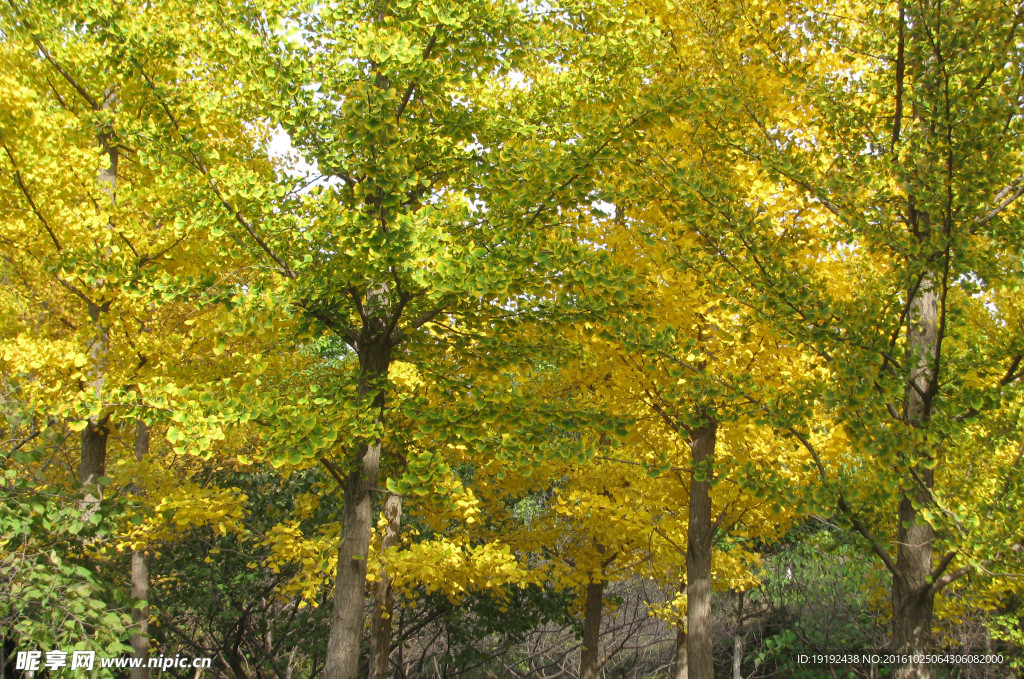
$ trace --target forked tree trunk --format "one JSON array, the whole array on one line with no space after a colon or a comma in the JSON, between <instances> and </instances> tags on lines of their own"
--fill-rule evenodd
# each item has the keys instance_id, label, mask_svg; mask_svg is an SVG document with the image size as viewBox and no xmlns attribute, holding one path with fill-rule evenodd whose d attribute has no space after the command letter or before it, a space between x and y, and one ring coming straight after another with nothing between
<instances>
[{"instance_id":1,"label":"forked tree trunk","mask_svg":"<svg viewBox=\"0 0 1024 679\"><path fill-rule=\"evenodd\" d=\"M587 586L584 616L584 630L581 654L580 679L596 679L599 668L600 637L603 608L603 593L605 585L604 581L592 582Z\"/></svg>"},{"instance_id":2,"label":"forked tree trunk","mask_svg":"<svg viewBox=\"0 0 1024 679\"><path fill-rule=\"evenodd\" d=\"M386 567L382 564L374 590L374 608L371 629L371 644L370 679L386 679L388 675L395 596L392 587L392 579ZM384 516L388 523L381 541L381 553L398 544L400 534L402 499L400 495L389 493L384 505Z\"/></svg>"},{"instance_id":3,"label":"forked tree trunk","mask_svg":"<svg viewBox=\"0 0 1024 679\"><path fill-rule=\"evenodd\" d=\"M146 665L149 652L148 617L148 603L139 608L132 608L132 615L134 630L131 639L134 658L142 659L141 666L131 668L131 679L150 679L150 670ZM149 578L148 556L144 550L131 550L131 600L148 602ZM140 418L136 423L134 446L136 458L140 462L148 456L150 441L149 427Z\"/></svg>"},{"instance_id":4,"label":"forked tree trunk","mask_svg":"<svg viewBox=\"0 0 1024 679\"><path fill-rule=\"evenodd\" d=\"M714 679L711 608L712 578L711 570L713 537L712 525L711 486L717 427L717 422L713 422L694 431L691 443L693 473L691 472L687 556L687 592L687 653L689 679Z\"/></svg>"},{"instance_id":5,"label":"forked tree trunk","mask_svg":"<svg viewBox=\"0 0 1024 679\"><path fill-rule=\"evenodd\" d=\"M914 657L926 654L931 646L931 630L935 591L930 582L933 566L933 542L936 536L934 529L922 518L917 507L928 505L935 474L927 465L916 464L910 470L915 479L915 489L907 492L899 500L898 513L896 573L893 578L892 600L893 610L893 638L894 652L907 659L897 663L894 675L896 679L930 679L932 675L929 664L914 662ZM935 373L939 348L939 316L935 274L929 270L923 277L916 291L912 291L909 306L907 337L907 352L911 373L906 391L904 410L905 423L915 428L924 427L928 421L935 390ZM919 451L922 457L928 458L927 451Z\"/></svg>"},{"instance_id":6,"label":"forked tree trunk","mask_svg":"<svg viewBox=\"0 0 1024 679\"><path fill-rule=\"evenodd\" d=\"M105 473L106 450L109 431L109 414L89 418L81 434L81 450L79 470L79 479L85 495L79 505L84 521L99 510L103 490L98 481ZM109 310L109 302L99 303L89 301L87 310L94 333L89 349L92 376L89 385L98 403L102 406L103 390L107 367L109 348L109 329L102 315ZM108 157L108 165L99 171L98 181L112 204L116 205L117 179L119 150L108 130L98 134L98 141ZM112 109L117 105L118 99L115 90L107 88L102 105L103 109Z\"/></svg>"},{"instance_id":7,"label":"forked tree trunk","mask_svg":"<svg viewBox=\"0 0 1024 679\"><path fill-rule=\"evenodd\" d=\"M377 437L362 444L357 452L355 469L346 477L332 617L324 668L324 679L357 679L366 599L365 589L368 549L374 521L374 493L377 489L381 454L381 439ZM356 343L360 370L358 393L361 402L371 394L375 394L371 406L376 414L378 425L382 421L385 403L384 383L390 362L392 345L388 335L390 306L388 286L382 284L368 289L363 310L364 315L363 328Z\"/></svg>"}]
</instances>

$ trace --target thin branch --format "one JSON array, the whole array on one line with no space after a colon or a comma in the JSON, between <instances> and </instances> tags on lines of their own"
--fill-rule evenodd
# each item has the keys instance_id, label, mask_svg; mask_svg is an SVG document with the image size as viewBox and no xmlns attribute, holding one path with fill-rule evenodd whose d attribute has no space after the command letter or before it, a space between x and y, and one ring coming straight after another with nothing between
<instances>
[{"instance_id":1,"label":"thin branch","mask_svg":"<svg viewBox=\"0 0 1024 679\"><path fill-rule=\"evenodd\" d=\"M55 60L42 42L33 32L30 36L33 42L41 52L45 58L54 68L79 94L89 105L94 111L98 111L102 109L102 105L93 97ZM13 6L13 2L8 3Z\"/></svg>"},{"instance_id":2,"label":"thin branch","mask_svg":"<svg viewBox=\"0 0 1024 679\"><path fill-rule=\"evenodd\" d=\"M950 551L943 556L932 572L931 575L932 580L934 581L942 576L952 562L956 555L956 551Z\"/></svg>"},{"instance_id":3,"label":"thin branch","mask_svg":"<svg viewBox=\"0 0 1024 679\"><path fill-rule=\"evenodd\" d=\"M94 302L87 296L77 288L66 281L58 275L55 277L59 284L81 299L88 306L94 305Z\"/></svg>"},{"instance_id":4,"label":"thin branch","mask_svg":"<svg viewBox=\"0 0 1024 679\"><path fill-rule=\"evenodd\" d=\"M1000 386L1006 386L1020 377L1021 377L1021 373L1015 372L1020 365L1022 360L1024 360L1024 354L1019 354L1012 359L1010 367L1007 370L1000 382Z\"/></svg>"},{"instance_id":5,"label":"thin branch","mask_svg":"<svg viewBox=\"0 0 1024 679\"><path fill-rule=\"evenodd\" d=\"M898 572L897 567L888 553L880 545L871 533L855 515L853 511L840 493L837 504L838 508L844 513L861 536L868 541L872 549L881 560L887 569L895 576Z\"/></svg>"},{"instance_id":6,"label":"thin branch","mask_svg":"<svg viewBox=\"0 0 1024 679\"><path fill-rule=\"evenodd\" d=\"M1001 213L1022 195L1024 195L1024 173L997 193L993 200L997 202L995 207L985 214L975 220L974 226L971 230L973 234L976 227L984 225L996 217Z\"/></svg>"},{"instance_id":7,"label":"thin branch","mask_svg":"<svg viewBox=\"0 0 1024 679\"><path fill-rule=\"evenodd\" d=\"M445 311L445 307L438 307L421 314L410 322L405 328L398 329L390 335L392 344L397 344L406 339L410 331L418 329L427 323L430 322Z\"/></svg>"},{"instance_id":8,"label":"thin branch","mask_svg":"<svg viewBox=\"0 0 1024 679\"><path fill-rule=\"evenodd\" d=\"M899 5L898 22L898 41L897 48L895 105L891 145L894 150L900 139L901 125L903 114L904 75L905 69L905 8L902 0Z\"/></svg>"},{"instance_id":9,"label":"thin branch","mask_svg":"<svg viewBox=\"0 0 1024 679\"><path fill-rule=\"evenodd\" d=\"M349 346L354 348L358 338L358 334L352 329L346 326L327 314L318 311L310 307L308 301L298 302L297 306L312 317L337 334L340 335Z\"/></svg>"},{"instance_id":10,"label":"thin branch","mask_svg":"<svg viewBox=\"0 0 1024 679\"><path fill-rule=\"evenodd\" d=\"M184 241L187 236L183 234L182 236L162 250L153 255L144 254L139 257L138 265L140 268L151 262L161 258Z\"/></svg>"},{"instance_id":11,"label":"thin branch","mask_svg":"<svg viewBox=\"0 0 1024 679\"><path fill-rule=\"evenodd\" d=\"M950 584L967 575L973 570L972 566L968 565L960 568L955 571L950 572L935 580L929 588L932 593L936 594Z\"/></svg>"},{"instance_id":12,"label":"thin branch","mask_svg":"<svg viewBox=\"0 0 1024 679\"><path fill-rule=\"evenodd\" d=\"M346 484L340 472L341 470L332 462L321 456L320 461L335 479L341 488L345 488Z\"/></svg>"},{"instance_id":13,"label":"thin branch","mask_svg":"<svg viewBox=\"0 0 1024 679\"><path fill-rule=\"evenodd\" d=\"M396 122L400 120L417 87L417 83L413 80L409 85L396 112ZM437 32L435 31L431 36L421 58L424 62L428 60L437 40Z\"/></svg>"},{"instance_id":14,"label":"thin branch","mask_svg":"<svg viewBox=\"0 0 1024 679\"><path fill-rule=\"evenodd\" d=\"M28 202L33 212L39 219L54 245L58 253L63 249L53 230L37 206L33 198L23 180L14 157L2 136L0 136L0 145L2 145L11 163L16 183Z\"/></svg>"},{"instance_id":15,"label":"thin branch","mask_svg":"<svg viewBox=\"0 0 1024 679\"><path fill-rule=\"evenodd\" d=\"M280 258L256 232L253 227L240 212L233 207L221 191L217 181L211 177L208 169L200 157L193 151L189 149L189 154L192 158L194 165L206 179L221 204L234 218L257 244L280 268L283 275L291 280L298 277L284 260ZM145 71L140 69L141 73L152 91L158 97L161 107L180 136L182 132L180 124L167 103L160 94L155 84Z\"/></svg>"}]
</instances>

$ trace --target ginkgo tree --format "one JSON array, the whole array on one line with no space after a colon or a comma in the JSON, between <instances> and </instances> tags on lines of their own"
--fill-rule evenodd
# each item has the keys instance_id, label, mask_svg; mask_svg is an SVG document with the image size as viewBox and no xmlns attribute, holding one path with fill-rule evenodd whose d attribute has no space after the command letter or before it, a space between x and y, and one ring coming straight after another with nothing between
<instances>
[{"instance_id":1,"label":"ginkgo tree","mask_svg":"<svg viewBox=\"0 0 1024 679\"><path fill-rule=\"evenodd\" d=\"M625 178L614 188L624 200L616 206L617 218L606 222L593 238L638 281L633 303L617 315L578 330L588 352L572 376L612 412L635 422L619 463L637 465L661 479L662 490L653 495L636 488L652 517L652 531L684 556L689 676L712 676L711 606L713 546L727 542L730 534L771 542L795 518L794 506L780 502L787 488L807 487L809 455L792 441L778 436L764 417L767 402L775 406L787 401L790 386L804 379L800 372L814 372L815 360L776 340L771 328L758 322L708 283L695 265L694 238L679 221L670 195L660 195L660 202L635 206L626 202L634 191L650 194L659 188L643 185L644 179ZM752 581L735 549L731 555L734 570L715 567L720 586L741 587Z\"/></svg>"},{"instance_id":2,"label":"ginkgo tree","mask_svg":"<svg viewBox=\"0 0 1024 679\"><path fill-rule=\"evenodd\" d=\"M687 579L691 677L713 673L709 621L713 563L730 586L749 582L743 539L768 539L801 509L837 515L892 575L893 647L907 658L929 648L937 597L948 586L966 601L1013 612L1020 563L1021 368L1021 48L1019 8L994 0L946 6L849 2L826 5L585 0L426 2L11 0L0 8L0 365L12 444L33 454L5 457L5 488L16 494L58 488L53 518L16 499L3 506L37 518L12 521L24 554L42 555L38 527L68 520L67 497L79 491L78 522L116 531L141 568L147 540L173 544L176 533L208 529L261 552L251 569L274 574L272 590L291 601L334 602L323 673L330 679L358 675L366 610L372 610L370 676L386 676L394 596L418 597L420 582L450 599L520 585L587 591L584 675L595 675L603 582L650 568ZM246 508L260 506L225 480L249 475L248 489L267 468L308 485L246 536ZM512 520L510 506L533 495L547 499L536 523ZM268 151L271 137L288 143L303 172ZM82 538L77 548L107 573L101 546ZM928 677L928 667L907 660L898 676Z\"/></svg>"},{"instance_id":3,"label":"ginkgo tree","mask_svg":"<svg viewBox=\"0 0 1024 679\"><path fill-rule=\"evenodd\" d=\"M552 288L599 284L579 262L587 250L579 243L573 210L586 205L593 178L608 158L608 148L638 113L600 106L620 96L613 78L618 63L628 64L636 34L597 35L598 29L622 20L613 4L589 3L539 10L516 3L319 4L209 3L191 26L153 36L143 25L111 21L109 43L116 46L119 71L138 80L138 90L117 92L123 107L145 100L147 136L160 144L160 157L171 159L179 183L189 187L194 200L221 216L203 225L230 250L262 262L243 294L306 326L305 336L333 333L351 348L353 379L331 399L339 405L329 426L311 413L303 418L299 436L316 435L309 446L280 450L290 464L301 466L321 457L341 470L345 485L333 618L325 669L329 678L355 676L361 638L367 554L387 416L386 375L399 350L414 364L430 356L435 344L424 340L424 325L444 327L455 318L469 333L492 334L519 315L559 313L548 300ZM295 147L325 179L308 191L292 176L271 174L220 149L218 119L227 109L253 130L280 124ZM238 31L224 31L215 16L232 16ZM138 7L158 19L169 8ZM254 409L273 408L273 399L264 399ZM607 70L593 67L599 57Z\"/></svg>"},{"instance_id":4,"label":"ginkgo tree","mask_svg":"<svg viewBox=\"0 0 1024 679\"><path fill-rule=\"evenodd\" d=\"M66 461L78 483L60 473L66 464L35 466L36 482L66 491L80 484L82 518L94 523L125 508L120 502L104 509L101 489L110 482L107 471L121 465L119 492L146 485L134 476L136 458L146 463L152 434L161 434L169 412L178 408L181 385L209 379L210 327L231 311L222 303L244 285L244 254L216 242L214 235L227 216L195 199L194 188L177 173L176 161L154 135L148 117L154 104L146 75L169 68L173 53L153 54L145 72L122 51L126 36L139 41L148 30L168 36L183 29L172 13L132 16L116 5L50 6L44 3L8 3L1 9L4 106L0 108L2 207L2 270L5 282L0 364L11 392L4 398L36 421L37 433L67 439L63 431L81 432L75 459ZM258 150L263 128L247 128L233 116L208 121L221 130L215 147L241 164L270 170ZM116 542L132 550L131 596L145 601L148 578L143 541ZM147 655L145 608L134 607L134 647L139 656ZM219 361L218 369L238 370L233 361ZM177 470L163 468L172 479Z\"/></svg>"},{"instance_id":5,"label":"ginkgo tree","mask_svg":"<svg viewBox=\"0 0 1024 679\"><path fill-rule=\"evenodd\" d=\"M763 5L737 19L732 44L743 47L745 59L734 62L730 77L698 99L702 115L680 116L676 123L700 150L700 165L662 156L664 177L704 246L708 274L730 296L776 330L784 341L819 356L821 370L806 392L815 409L776 409L770 420L801 442L817 467L823 492L817 501L836 508L892 576L892 633L899 677L928 677L932 669L918 659L930 647L935 596L963 576L1019 569L1019 537L997 518L1020 510L1017 495L1021 349L1019 341L1020 232L1015 201L1021 194L1019 9L1000 2L959 4L954 12L940 5L852 3L831 6ZM841 430L850 440L847 453L831 464L808 435L823 428ZM979 448L994 451L985 461L976 457Z\"/></svg>"}]
</instances>

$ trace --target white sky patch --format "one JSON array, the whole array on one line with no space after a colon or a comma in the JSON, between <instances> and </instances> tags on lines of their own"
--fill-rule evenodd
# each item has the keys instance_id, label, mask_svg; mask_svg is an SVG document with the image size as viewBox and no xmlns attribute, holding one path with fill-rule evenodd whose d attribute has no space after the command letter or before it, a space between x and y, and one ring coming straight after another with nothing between
<instances>
[{"instance_id":1,"label":"white sky patch","mask_svg":"<svg viewBox=\"0 0 1024 679\"><path fill-rule=\"evenodd\" d=\"M516 70L512 70L499 79L498 83L501 89L508 89L528 91L531 89L531 82L523 72Z\"/></svg>"},{"instance_id":2,"label":"white sky patch","mask_svg":"<svg viewBox=\"0 0 1024 679\"><path fill-rule=\"evenodd\" d=\"M340 184L342 180L337 177L325 176L320 172L315 160L307 159L303 153L292 145L290 137L282 127L278 126L267 146L267 153L277 169L283 172L285 176L302 184L296 190L299 194L304 193L317 186L328 187Z\"/></svg>"},{"instance_id":3,"label":"white sky patch","mask_svg":"<svg viewBox=\"0 0 1024 679\"><path fill-rule=\"evenodd\" d=\"M315 161L311 163L304 158L301 152L294 148L288 134L282 127L278 125L267 147L268 154L278 167L291 177L312 180L321 175Z\"/></svg>"},{"instance_id":4,"label":"white sky patch","mask_svg":"<svg viewBox=\"0 0 1024 679\"><path fill-rule=\"evenodd\" d=\"M616 206L612 203L600 200L591 203L592 208L601 213L609 218L613 219L616 217L617 211Z\"/></svg>"}]
</instances>

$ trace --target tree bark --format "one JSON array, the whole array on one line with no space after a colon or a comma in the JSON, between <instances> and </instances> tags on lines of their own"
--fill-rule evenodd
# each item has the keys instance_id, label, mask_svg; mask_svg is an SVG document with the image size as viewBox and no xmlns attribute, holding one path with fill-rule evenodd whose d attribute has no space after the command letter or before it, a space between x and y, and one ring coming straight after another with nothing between
<instances>
[{"instance_id":1,"label":"tree bark","mask_svg":"<svg viewBox=\"0 0 1024 679\"><path fill-rule=\"evenodd\" d=\"M744 644L743 631L743 612L744 592L738 592L737 619L737 625L733 640L732 679L742 679L742 665Z\"/></svg>"},{"instance_id":2,"label":"tree bark","mask_svg":"<svg viewBox=\"0 0 1024 679\"><path fill-rule=\"evenodd\" d=\"M146 665L149 652L148 617L148 603L140 608L133 608L131 613L135 630L130 639L134 658L142 659L142 666L131 668L131 679L150 679L150 670ZM131 588L130 595L132 600L146 602L148 598L149 582L148 556L144 550L131 550ZM134 444L136 459L141 462L148 454L150 442L149 428L141 418L136 423L136 430ZM137 486L136 493L142 492Z\"/></svg>"},{"instance_id":3,"label":"tree bark","mask_svg":"<svg viewBox=\"0 0 1024 679\"><path fill-rule=\"evenodd\" d=\"M343 504L343 515L337 566L334 603L324 671L325 679L356 679L363 625L365 601L366 561L374 516L372 491L376 488L380 461L381 443L379 439L362 446L359 457L360 467L347 476Z\"/></svg>"},{"instance_id":4,"label":"tree bark","mask_svg":"<svg viewBox=\"0 0 1024 679\"><path fill-rule=\"evenodd\" d=\"M374 519L374 502L373 493L377 490L382 446L380 436L375 436L361 445L357 452L355 469L346 477L332 617L324 668L324 679L357 679L366 599L366 561ZM373 394L372 407L379 425L383 420L385 401L384 385L391 358L389 289L385 283L368 288L363 309L363 327L356 344L360 370L358 396L361 401Z\"/></svg>"},{"instance_id":5,"label":"tree bark","mask_svg":"<svg viewBox=\"0 0 1024 679\"><path fill-rule=\"evenodd\" d=\"M894 652L907 659L897 663L894 675L895 679L931 679L930 665L912 662L914 657L927 653L931 643L931 630L935 593L929 581L933 567L933 542L936 536L934 529L922 519L915 504L919 507L930 504L930 492L934 485L934 471L927 465L914 460L908 472L913 479L913 488L903 493L898 503L897 554L892 593ZM937 385L935 380L939 347L939 310L934 271L926 271L915 291L910 292L907 334L907 349L910 372L904 406L905 423L914 428L926 427ZM919 459L931 457L928 451L917 451ZM926 233L926 220L923 214L919 218Z\"/></svg>"},{"instance_id":6,"label":"tree bark","mask_svg":"<svg viewBox=\"0 0 1024 679\"><path fill-rule=\"evenodd\" d=\"M587 586L584 616L584 630L581 654L580 679L596 679L599 668L600 635L603 609L603 593L605 585L604 581L592 582Z\"/></svg>"},{"instance_id":7,"label":"tree bark","mask_svg":"<svg viewBox=\"0 0 1024 679\"><path fill-rule=\"evenodd\" d=\"M99 509L103 491L98 481L105 473L105 465L109 418L109 413L96 417L90 417L81 435L81 450L79 470L79 478L85 495L79 505L85 521ZM92 376L89 386L93 391L98 404L102 407L103 390L109 351L109 327L104 324L103 314L109 310L109 303L99 304L90 300L87 309L95 333L89 347ZM119 150L109 130L103 130L97 138L108 158L108 166L99 170L98 181L112 204L116 206L117 177ZM118 101L116 92L108 87L101 106L105 109L114 108Z\"/></svg>"},{"instance_id":8,"label":"tree bark","mask_svg":"<svg viewBox=\"0 0 1024 679\"><path fill-rule=\"evenodd\" d=\"M374 590L374 608L371 629L371 646L370 679L386 679L388 675L392 628L392 617L394 609L395 597L392 587L392 579L387 570L386 566L382 564ZM385 502L384 515L388 523L381 541L381 553L399 543L402 503L402 497L390 492Z\"/></svg>"},{"instance_id":9,"label":"tree bark","mask_svg":"<svg viewBox=\"0 0 1024 679\"><path fill-rule=\"evenodd\" d=\"M99 508L102 496L102 487L99 483L100 478L105 475L105 465L107 442L109 431L109 415L101 418L90 418L82 432L79 471L79 479L84 491L84 496L78 507L83 512L83 520L88 520ZM102 377L100 377L98 390L102 388Z\"/></svg>"},{"instance_id":10,"label":"tree bark","mask_svg":"<svg viewBox=\"0 0 1024 679\"><path fill-rule=\"evenodd\" d=\"M687 635L684 623L681 620L677 629L675 648L675 666L673 679L689 679L687 645Z\"/></svg>"},{"instance_id":11,"label":"tree bark","mask_svg":"<svg viewBox=\"0 0 1024 679\"><path fill-rule=\"evenodd\" d=\"M89 418L81 434L79 477L85 495L79 504L84 521L99 510L102 497L102 487L98 481L105 475L105 466L110 415L106 413L101 416ZM104 324L102 315L108 310L108 304L100 306L90 302L88 309L89 316L96 333L89 347L89 352L92 369L92 379L89 385L95 395L97 403L102 407L104 385L108 361L109 345L109 328Z\"/></svg>"},{"instance_id":12,"label":"tree bark","mask_svg":"<svg viewBox=\"0 0 1024 679\"><path fill-rule=\"evenodd\" d=\"M712 579L711 573L713 534L710 496L717 425L713 419L710 423L694 431L691 443L693 473L691 473L687 557L688 602L687 611L687 654L689 679L714 679L711 607Z\"/></svg>"}]
</instances>

